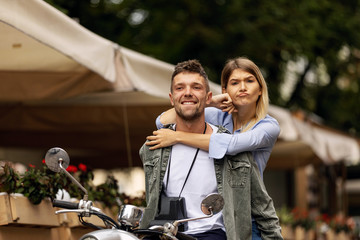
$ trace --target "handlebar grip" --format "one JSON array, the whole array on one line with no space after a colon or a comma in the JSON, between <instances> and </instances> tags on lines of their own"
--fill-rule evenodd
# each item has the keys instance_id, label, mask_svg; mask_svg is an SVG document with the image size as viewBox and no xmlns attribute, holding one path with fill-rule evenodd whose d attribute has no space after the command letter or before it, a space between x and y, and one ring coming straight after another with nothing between
<instances>
[{"instance_id":1,"label":"handlebar grip","mask_svg":"<svg viewBox=\"0 0 360 240\"><path fill-rule=\"evenodd\" d=\"M53 202L53 207L58 207L68 209L78 209L79 207L79 203L75 203L67 201L65 201L54 199Z\"/></svg>"},{"instance_id":2,"label":"handlebar grip","mask_svg":"<svg viewBox=\"0 0 360 240\"><path fill-rule=\"evenodd\" d=\"M197 240L197 238L195 238L189 235L185 234L181 232L177 232L176 237L177 238L180 240Z\"/></svg>"}]
</instances>

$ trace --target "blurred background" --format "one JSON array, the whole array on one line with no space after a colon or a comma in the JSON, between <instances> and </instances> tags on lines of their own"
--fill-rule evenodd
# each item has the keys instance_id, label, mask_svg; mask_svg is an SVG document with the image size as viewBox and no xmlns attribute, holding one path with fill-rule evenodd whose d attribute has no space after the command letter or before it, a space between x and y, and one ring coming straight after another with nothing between
<instances>
[{"instance_id":1,"label":"blurred background","mask_svg":"<svg viewBox=\"0 0 360 240\"><path fill-rule=\"evenodd\" d=\"M312 1L306 0L298 2L290 1L228 1L224 0L202 1L187 1L183 0L165 1L119 0L84 0L74 1L49 0L48 2L62 11L88 29L107 39L126 47L169 63L174 64L185 59L198 59L205 67L212 81L220 84L220 73L226 59L246 55L261 67L269 86L271 103L294 111L300 109L316 116L327 125L343 131L354 136L360 136L359 80L360 36L359 13L359 2L355 0L342 3L335 1Z\"/></svg>"},{"instance_id":2,"label":"blurred background","mask_svg":"<svg viewBox=\"0 0 360 240\"><path fill-rule=\"evenodd\" d=\"M67 68L66 74L83 71L87 73L77 77L83 83L70 85L61 92L51 91L53 87L42 84L44 95L32 93L33 85L22 81L28 73L40 72L41 66L30 69L21 67L18 61L28 54L29 64L40 51L31 52L34 48L26 49L26 38L0 34L2 41L0 82L14 82L18 85L7 88L3 86L0 109L0 160L14 162L39 164L48 149L55 146L62 147L68 151L73 164L84 163L99 172L108 171L119 172L121 176L120 190L135 195L143 190L143 177L139 171L142 165L138 155L139 148L155 127L155 117L169 107L167 96L169 75L174 64L183 60L198 59L205 68L213 84L212 90L219 93L220 73L226 59L244 55L254 61L261 69L268 84L271 107L268 113L280 121L281 133L264 174L264 181L277 209L284 213L283 222L291 211L305 210L307 216L312 213L356 219L360 216L360 93L360 0L341 2L334 0L304 1L262 0L251 1L203 0L194 1L182 0L165 1L125 0L48 0L27 4L35 13L22 12L24 18L42 18L37 25L48 31L42 36L34 35L3 19L0 28L4 33L12 33L14 28L35 41L60 53L69 36L77 38L76 32L61 30L61 26L53 22L68 19L84 28L91 37L104 39L109 49L114 47L115 77L110 77L96 68L102 64L110 66L100 59L101 47L86 59L78 58L78 53L72 55L71 50L62 52L67 62L74 61L87 71L79 70L73 66ZM44 70L49 78L57 78L68 65L54 61L50 75L50 66ZM48 18L53 14L35 10L41 8L48 9L56 8L63 17L56 19ZM96 48L94 42L79 40L89 52ZM53 57L48 51L38 61L46 63ZM12 55L16 64L10 65ZM12 92L20 91L15 97ZM68 90L78 88L74 93ZM99 175L96 180L102 181Z\"/></svg>"}]
</instances>

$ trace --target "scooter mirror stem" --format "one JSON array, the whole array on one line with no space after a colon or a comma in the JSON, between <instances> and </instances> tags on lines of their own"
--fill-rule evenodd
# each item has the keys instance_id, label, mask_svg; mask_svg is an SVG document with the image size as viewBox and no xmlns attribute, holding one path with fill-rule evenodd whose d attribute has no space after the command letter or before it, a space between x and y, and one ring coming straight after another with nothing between
<instances>
[{"instance_id":1,"label":"scooter mirror stem","mask_svg":"<svg viewBox=\"0 0 360 240\"><path fill-rule=\"evenodd\" d=\"M88 193L87 191L75 178L67 171L66 170L62 165L63 159L61 158L58 159L60 169L71 179L73 183L77 185L84 193L84 195L83 200L86 201L88 200Z\"/></svg>"},{"instance_id":2,"label":"scooter mirror stem","mask_svg":"<svg viewBox=\"0 0 360 240\"><path fill-rule=\"evenodd\" d=\"M192 218L185 219L179 220L174 221L173 225L176 227L181 223L186 222L197 220L208 218L212 217L214 215L211 209L210 210L210 214L202 217Z\"/></svg>"}]
</instances>

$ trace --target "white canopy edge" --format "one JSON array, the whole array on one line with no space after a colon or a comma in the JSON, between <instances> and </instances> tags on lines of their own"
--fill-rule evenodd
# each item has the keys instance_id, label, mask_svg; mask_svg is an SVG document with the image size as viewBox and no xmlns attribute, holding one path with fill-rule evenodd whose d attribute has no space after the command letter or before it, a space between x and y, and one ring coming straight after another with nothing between
<instances>
[{"instance_id":1,"label":"white canopy edge","mask_svg":"<svg viewBox=\"0 0 360 240\"><path fill-rule=\"evenodd\" d=\"M311 147L313 151L324 163L329 165L343 160L347 165L354 165L360 163L360 147L356 139L345 135L330 131L296 118L297 117L292 116L291 112L283 108L272 105L269 108L269 114L278 120L281 129L279 139L286 141L302 141Z\"/></svg>"},{"instance_id":2,"label":"white canopy edge","mask_svg":"<svg viewBox=\"0 0 360 240\"><path fill-rule=\"evenodd\" d=\"M360 163L360 147L357 141L353 138L315 126L311 124L295 118L293 120L295 129L296 129L299 135L300 139L309 144L318 157L323 160L326 164L332 164L340 161L344 161L348 165L354 165Z\"/></svg>"},{"instance_id":3,"label":"white canopy edge","mask_svg":"<svg viewBox=\"0 0 360 240\"><path fill-rule=\"evenodd\" d=\"M292 117L291 112L283 108L274 105L270 105L269 108L269 115L270 115L277 119L278 122L281 127L279 138L286 141L294 141L299 140L299 136L298 132L294 126L293 119L293 115Z\"/></svg>"},{"instance_id":4,"label":"white canopy edge","mask_svg":"<svg viewBox=\"0 0 360 240\"><path fill-rule=\"evenodd\" d=\"M107 80L114 83L116 79L116 72L114 63L115 51L116 47L114 43L95 34L85 28L61 12L45 2L41 0L0 0L0 20L32 38L60 52L84 66L99 74Z\"/></svg>"},{"instance_id":5,"label":"white canopy edge","mask_svg":"<svg viewBox=\"0 0 360 240\"><path fill-rule=\"evenodd\" d=\"M170 90L171 76L174 70L174 65L164 62L142 54L129 49L123 47L119 47L119 51L124 68L133 85L134 89L138 91L142 91L146 93L154 96L168 99ZM220 86L210 81L210 90L215 94L220 94L221 90Z\"/></svg>"}]
</instances>

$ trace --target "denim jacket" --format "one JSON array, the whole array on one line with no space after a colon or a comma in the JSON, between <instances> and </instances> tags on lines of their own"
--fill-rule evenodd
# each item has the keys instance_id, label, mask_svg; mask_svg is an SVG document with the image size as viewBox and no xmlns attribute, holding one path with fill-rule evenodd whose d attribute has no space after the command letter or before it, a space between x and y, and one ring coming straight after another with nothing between
<instances>
[{"instance_id":1,"label":"denim jacket","mask_svg":"<svg viewBox=\"0 0 360 240\"><path fill-rule=\"evenodd\" d=\"M218 192L223 196L225 203L223 211L223 217L228 240L251 240L252 224L252 218L256 221L261 234L261 239L282 239L281 230L272 199L268 194L264 185L257 166L250 151L231 156L226 155L223 159L214 159L215 172L217 181ZM144 144L140 150L140 156L143 162L145 174L145 185L147 206L144 211L143 217L140 226L142 228L147 228L151 220L153 220L158 210L158 207L162 184L166 170L171 151L171 147L154 150L149 150L149 147ZM226 129L220 126L218 132L227 132Z\"/></svg>"}]
</instances>

